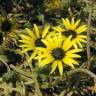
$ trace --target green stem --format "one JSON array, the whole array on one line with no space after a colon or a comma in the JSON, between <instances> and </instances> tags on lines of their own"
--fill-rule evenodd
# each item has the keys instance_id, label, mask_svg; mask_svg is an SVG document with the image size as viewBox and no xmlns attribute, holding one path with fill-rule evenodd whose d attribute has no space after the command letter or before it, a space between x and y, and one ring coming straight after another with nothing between
<instances>
[{"instance_id":1,"label":"green stem","mask_svg":"<svg viewBox=\"0 0 96 96\"><path fill-rule=\"evenodd\" d=\"M86 69L80 68L78 68L74 70L69 70L71 71L67 72L67 78L66 79L66 75L62 76L64 77L60 77L53 82L52 83L53 86L58 84L59 82L67 80L67 79L68 78L79 73L83 73L86 77L86 75L91 77L95 79L93 80L96 80L96 75L90 71Z\"/></svg>"},{"instance_id":2,"label":"green stem","mask_svg":"<svg viewBox=\"0 0 96 96\"><path fill-rule=\"evenodd\" d=\"M92 8L90 8L89 13L88 21L88 25L87 38L87 56L88 60L87 69L90 69L91 63L91 61L90 56L91 58L90 53L90 33L91 21L92 12Z\"/></svg>"},{"instance_id":3,"label":"green stem","mask_svg":"<svg viewBox=\"0 0 96 96\"><path fill-rule=\"evenodd\" d=\"M87 75L88 77L88 75L93 78L94 78L94 81L96 81L96 75L90 71L86 69L85 69L77 68L79 69L72 70L67 73L68 78L69 77L73 75L75 75L79 73L81 73L85 74L85 77ZM66 92L65 88L59 95L60 96L65 96ZM66 78L62 79L65 80L66 80ZM64 75L64 77L65 77L65 76ZM58 80L58 82L59 82L59 81ZM69 86L69 88L70 88L70 87Z\"/></svg>"},{"instance_id":4,"label":"green stem","mask_svg":"<svg viewBox=\"0 0 96 96\"><path fill-rule=\"evenodd\" d=\"M38 96L42 96L42 94L40 90L39 84L36 77L35 76L33 72L33 67L31 67L32 76L34 83L35 81L35 86Z\"/></svg>"},{"instance_id":5,"label":"green stem","mask_svg":"<svg viewBox=\"0 0 96 96\"><path fill-rule=\"evenodd\" d=\"M85 69L77 68L79 69L72 70L67 73L67 75L68 77L73 75L77 73L83 73L90 76L91 77L95 79L96 79L96 75L90 71L86 69Z\"/></svg>"},{"instance_id":6,"label":"green stem","mask_svg":"<svg viewBox=\"0 0 96 96\"><path fill-rule=\"evenodd\" d=\"M33 80L35 84L35 86L38 96L42 96L42 94L39 88L39 86L38 82L33 73L32 74L30 73L25 74L27 73L25 72L24 71L19 69L12 65L9 66L15 71L29 78L33 79Z\"/></svg>"},{"instance_id":7,"label":"green stem","mask_svg":"<svg viewBox=\"0 0 96 96\"><path fill-rule=\"evenodd\" d=\"M6 62L1 58L0 57L0 61L6 66L8 71L10 71L10 68Z\"/></svg>"},{"instance_id":8,"label":"green stem","mask_svg":"<svg viewBox=\"0 0 96 96\"><path fill-rule=\"evenodd\" d=\"M30 62L26 62L29 66L31 70L32 76L33 81L34 79L35 85L35 86L38 96L42 96L42 93L41 93L38 81L35 75L34 75L32 63ZM26 55L27 60L29 60L29 56L27 52Z\"/></svg>"}]
</instances>

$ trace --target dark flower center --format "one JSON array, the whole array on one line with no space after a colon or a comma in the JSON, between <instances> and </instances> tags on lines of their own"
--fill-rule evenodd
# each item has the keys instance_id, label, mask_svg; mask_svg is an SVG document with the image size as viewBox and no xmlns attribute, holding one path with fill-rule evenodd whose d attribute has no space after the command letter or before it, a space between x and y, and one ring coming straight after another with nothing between
<instances>
[{"instance_id":1,"label":"dark flower center","mask_svg":"<svg viewBox=\"0 0 96 96\"><path fill-rule=\"evenodd\" d=\"M73 30L67 30L66 32L62 32L62 35L66 35L64 36L69 37L71 34L72 36L72 38L73 40L76 36L77 35L75 31Z\"/></svg>"},{"instance_id":2,"label":"dark flower center","mask_svg":"<svg viewBox=\"0 0 96 96\"><path fill-rule=\"evenodd\" d=\"M11 30L12 25L13 24L8 21L3 21L5 22L2 22L1 26L1 30L5 32L7 32Z\"/></svg>"},{"instance_id":3,"label":"dark flower center","mask_svg":"<svg viewBox=\"0 0 96 96\"><path fill-rule=\"evenodd\" d=\"M42 39L36 39L35 42L35 46L38 47L46 47L46 45L40 40Z\"/></svg>"},{"instance_id":4,"label":"dark flower center","mask_svg":"<svg viewBox=\"0 0 96 96\"><path fill-rule=\"evenodd\" d=\"M60 48L58 48L53 50L52 51L52 56L55 58L53 59L60 60L63 58L64 58L65 53L63 52L65 51Z\"/></svg>"}]
</instances>

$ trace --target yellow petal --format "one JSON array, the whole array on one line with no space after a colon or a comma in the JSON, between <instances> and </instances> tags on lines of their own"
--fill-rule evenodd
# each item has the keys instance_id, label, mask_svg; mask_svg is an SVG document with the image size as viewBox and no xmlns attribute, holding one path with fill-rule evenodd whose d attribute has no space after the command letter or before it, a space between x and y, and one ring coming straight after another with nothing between
<instances>
[{"instance_id":1,"label":"yellow petal","mask_svg":"<svg viewBox=\"0 0 96 96\"><path fill-rule=\"evenodd\" d=\"M36 38L33 32L34 31L29 30L31 29L25 28L25 31L27 31L28 35L32 37L32 38Z\"/></svg>"},{"instance_id":2,"label":"yellow petal","mask_svg":"<svg viewBox=\"0 0 96 96\"><path fill-rule=\"evenodd\" d=\"M58 46L60 49L62 45L62 41L65 40L61 38L63 38L61 35L61 34L62 33L58 34Z\"/></svg>"},{"instance_id":3,"label":"yellow petal","mask_svg":"<svg viewBox=\"0 0 96 96\"><path fill-rule=\"evenodd\" d=\"M58 41L58 37L56 35L54 38L55 48L58 48L59 46L58 42L59 43Z\"/></svg>"},{"instance_id":4,"label":"yellow petal","mask_svg":"<svg viewBox=\"0 0 96 96\"><path fill-rule=\"evenodd\" d=\"M66 58L65 56L65 61L67 61L66 64L68 63L74 65L72 64L79 65L79 63L75 60L71 58Z\"/></svg>"},{"instance_id":5,"label":"yellow petal","mask_svg":"<svg viewBox=\"0 0 96 96\"><path fill-rule=\"evenodd\" d=\"M48 64L53 62L54 59L49 57L47 57L47 58L42 60L39 64L39 67L43 67Z\"/></svg>"},{"instance_id":6,"label":"yellow petal","mask_svg":"<svg viewBox=\"0 0 96 96\"><path fill-rule=\"evenodd\" d=\"M48 49L52 49L52 44L46 40L44 39L40 40L46 45Z\"/></svg>"},{"instance_id":7,"label":"yellow petal","mask_svg":"<svg viewBox=\"0 0 96 96\"><path fill-rule=\"evenodd\" d=\"M48 56L45 55L38 55L40 56L36 56L34 59L44 58Z\"/></svg>"},{"instance_id":8,"label":"yellow petal","mask_svg":"<svg viewBox=\"0 0 96 96\"><path fill-rule=\"evenodd\" d=\"M80 26L80 27L76 29L77 34L79 34L86 31L87 30L87 26L85 25L84 25Z\"/></svg>"},{"instance_id":9,"label":"yellow petal","mask_svg":"<svg viewBox=\"0 0 96 96\"><path fill-rule=\"evenodd\" d=\"M36 47L35 49L39 51L45 52L49 52L50 51L45 48L41 47Z\"/></svg>"},{"instance_id":10,"label":"yellow petal","mask_svg":"<svg viewBox=\"0 0 96 96\"><path fill-rule=\"evenodd\" d=\"M79 38L76 39L80 42L86 43L87 41L87 40Z\"/></svg>"},{"instance_id":11,"label":"yellow petal","mask_svg":"<svg viewBox=\"0 0 96 96\"><path fill-rule=\"evenodd\" d=\"M40 38L40 33L38 28L36 24L34 24L34 28L35 32L37 38Z\"/></svg>"},{"instance_id":12,"label":"yellow petal","mask_svg":"<svg viewBox=\"0 0 96 96\"><path fill-rule=\"evenodd\" d=\"M32 44L22 44L18 46L21 47L34 47L32 48L36 47Z\"/></svg>"},{"instance_id":13,"label":"yellow petal","mask_svg":"<svg viewBox=\"0 0 96 96\"><path fill-rule=\"evenodd\" d=\"M46 37L47 40L48 38L47 37L53 38L54 36L58 36L59 32L60 34L61 32L52 31L51 33L50 31Z\"/></svg>"},{"instance_id":14,"label":"yellow petal","mask_svg":"<svg viewBox=\"0 0 96 96\"><path fill-rule=\"evenodd\" d=\"M68 24L66 20L62 18L63 23L66 29L69 29L70 27L70 21Z\"/></svg>"},{"instance_id":15,"label":"yellow petal","mask_svg":"<svg viewBox=\"0 0 96 96\"><path fill-rule=\"evenodd\" d=\"M69 66L73 69L75 69L74 65L72 64L72 60L68 59L69 58L64 58L63 60L64 64Z\"/></svg>"},{"instance_id":16,"label":"yellow petal","mask_svg":"<svg viewBox=\"0 0 96 96\"><path fill-rule=\"evenodd\" d=\"M71 21L71 24L74 25L74 16Z\"/></svg>"},{"instance_id":17,"label":"yellow petal","mask_svg":"<svg viewBox=\"0 0 96 96\"><path fill-rule=\"evenodd\" d=\"M77 54L66 54L66 57L71 58L80 58L81 56Z\"/></svg>"},{"instance_id":18,"label":"yellow petal","mask_svg":"<svg viewBox=\"0 0 96 96\"><path fill-rule=\"evenodd\" d=\"M72 36L68 36L70 37L66 38L62 46L62 47L64 50L65 51L69 50L72 46L71 40Z\"/></svg>"},{"instance_id":19,"label":"yellow petal","mask_svg":"<svg viewBox=\"0 0 96 96\"><path fill-rule=\"evenodd\" d=\"M28 62L32 62L31 61L38 53L37 49L36 51L35 49L34 51L29 58Z\"/></svg>"},{"instance_id":20,"label":"yellow petal","mask_svg":"<svg viewBox=\"0 0 96 96\"><path fill-rule=\"evenodd\" d=\"M25 48L20 52L23 53L24 53L28 51L33 50L33 47L27 47L29 48Z\"/></svg>"},{"instance_id":21,"label":"yellow petal","mask_svg":"<svg viewBox=\"0 0 96 96\"><path fill-rule=\"evenodd\" d=\"M70 25L71 28L69 29L74 30L75 29L74 20L74 16L71 20L71 27Z\"/></svg>"},{"instance_id":22,"label":"yellow petal","mask_svg":"<svg viewBox=\"0 0 96 96\"><path fill-rule=\"evenodd\" d=\"M82 38L86 39L88 37L85 35L77 35L77 38Z\"/></svg>"},{"instance_id":23,"label":"yellow petal","mask_svg":"<svg viewBox=\"0 0 96 96\"><path fill-rule=\"evenodd\" d=\"M83 51L81 50L83 49L71 49L73 50L69 50L69 51L65 53L68 54L73 54L79 52Z\"/></svg>"},{"instance_id":24,"label":"yellow petal","mask_svg":"<svg viewBox=\"0 0 96 96\"><path fill-rule=\"evenodd\" d=\"M32 37L25 35L21 34L23 35L19 35L22 39L31 40L32 40Z\"/></svg>"},{"instance_id":25,"label":"yellow petal","mask_svg":"<svg viewBox=\"0 0 96 96\"><path fill-rule=\"evenodd\" d=\"M77 42L74 42L73 45L75 49L79 49L78 48Z\"/></svg>"},{"instance_id":26,"label":"yellow petal","mask_svg":"<svg viewBox=\"0 0 96 96\"><path fill-rule=\"evenodd\" d=\"M80 48L83 48L83 44L82 46L81 42L77 41L77 45L78 44Z\"/></svg>"},{"instance_id":27,"label":"yellow petal","mask_svg":"<svg viewBox=\"0 0 96 96\"><path fill-rule=\"evenodd\" d=\"M47 39L48 41L51 45L52 49L56 48L55 47L55 43L53 42L54 40L48 36Z\"/></svg>"},{"instance_id":28,"label":"yellow petal","mask_svg":"<svg viewBox=\"0 0 96 96\"><path fill-rule=\"evenodd\" d=\"M80 64L75 60L71 58L67 58L67 61L73 64L78 65Z\"/></svg>"},{"instance_id":29,"label":"yellow petal","mask_svg":"<svg viewBox=\"0 0 96 96\"><path fill-rule=\"evenodd\" d=\"M27 44L33 44L34 40L27 40L23 39L25 40L19 40L19 42Z\"/></svg>"},{"instance_id":30,"label":"yellow petal","mask_svg":"<svg viewBox=\"0 0 96 96\"><path fill-rule=\"evenodd\" d=\"M66 18L66 23L68 27L69 30L71 25L70 22L67 18Z\"/></svg>"},{"instance_id":31,"label":"yellow petal","mask_svg":"<svg viewBox=\"0 0 96 96\"><path fill-rule=\"evenodd\" d=\"M80 20L79 18L74 25L76 29L78 25L79 25L80 21Z\"/></svg>"},{"instance_id":32,"label":"yellow petal","mask_svg":"<svg viewBox=\"0 0 96 96\"><path fill-rule=\"evenodd\" d=\"M58 61L58 66L59 72L62 77L63 74L63 66L61 61Z\"/></svg>"},{"instance_id":33,"label":"yellow petal","mask_svg":"<svg viewBox=\"0 0 96 96\"><path fill-rule=\"evenodd\" d=\"M42 39L43 37L44 39L47 34L50 27L50 25L47 25L44 29L42 35Z\"/></svg>"},{"instance_id":34,"label":"yellow petal","mask_svg":"<svg viewBox=\"0 0 96 96\"><path fill-rule=\"evenodd\" d=\"M66 30L60 26L56 26L51 28L54 28L52 29L58 32L62 32Z\"/></svg>"},{"instance_id":35,"label":"yellow petal","mask_svg":"<svg viewBox=\"0 0 96 96\"><path fill-rule=\"evenodd\" d=\"M45 51L38 50L38 56L35 57L36 59L41 58L52 57L52 56L49 51L45 50Z\"/></svg>"},{"instance_id":36,"label":"yellow petal","mask_svg":"<svg viewBox=\"0 0 96 96\"><path fill-rule=\"evenodd\" d=\"M51 74L54 72L57 66L58 61L54 61L52 65L52 67L50 73Z\"/></svg>"}]
</instances>

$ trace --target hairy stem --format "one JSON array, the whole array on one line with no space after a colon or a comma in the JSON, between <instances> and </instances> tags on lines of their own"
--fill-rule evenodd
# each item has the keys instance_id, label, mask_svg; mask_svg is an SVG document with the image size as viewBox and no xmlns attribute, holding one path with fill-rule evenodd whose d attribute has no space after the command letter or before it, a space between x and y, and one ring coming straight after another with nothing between
<instances>
[{"instance_id":1,"label":"hairy stem","mask_svg":"<svg viewBox=\"0 0 96 96\"><path fill-rule=\"evenodd\" d=\"M24 71L19 69L20 68L16 68L14 65L10 65L11 68L15 71L27 77L32 79L34 81L36 90L38 95L38 96L42 96L42 94L40 90L38 82L36 78L32 72L32 74L30 73L25 74L27 73L25 72Z\"/></svg>"},{"instance_id":2,"label":"hairy stem","mask_svg":"<svg viewBox=\"0 0 96 96\"><path fill-rule=\"evenodd\" d=\"M73 75L77 73L83 73L90 76L91 77L95 79L96 79L96 75L90 71L86 69L85 69L77 68L79 69L72 70L67 73L67 76L69 76Z\"/></svg>"},{"instance_id":3,"label":"hairy stem","mask_svg":"<svg viewBox=\"0 0 96 96\"><path fill-rule=\"evenodd\" d=\"M42 96L42 93L41 93L39 84L37 79L35 75L34 75L32 63L28 61L26 63L28 64L31 70L33 81L35 82L35 86L38 96ZM29 56L27 52L26 55L27 60L29 60Z\"/></svg>"},{"instance_id":4,"label":"hairy stem","mask_svg":"<svg viewBox=\"0 0 96 96\"><path fill-rule=\"evenodd\" d=\"M91 21L92 9L92 8L91 6L89 13L88 21L88 25L87 38L87 56L88 60L87 65L87 69L90 69L91 63L91 61L90 56L91 58L90 53L90 33Z\"/></svg>"},{"instance_id":5,"label":"hairy stem","mask_svg":"<svg viewBox=\"0 0 96 96\"><path fill-rule=\"evenodd\" d=\"M88 77L88 75L93 78L94 78L94 81L96 81L96 75L90 71L86 69L85 69L77 68L79 69L69 71L67 74L68 77L70 77L74 75L74 76L79 73L81 73L85 74L85 77L87 75ZM61 96L66 96L65 93L66 95L66 90L65 89L58 95ZM64 78L63 80L65 80ZM64 77L65 77L65 76L64 75ZM58 80L58 82L59 82L59 81ZM70 87L69 86L69 88L70 88ZM69 94L69 96L70 96L70 95Z\"/></svg>"},{"instance_id":6,"label":"hairy stem","mask_svg":"<svg viewBox=\"0 0 96 96\"><path fill-rule=\"evenodd\" d=\"M1 58L0 57L0 61L6 66L8 71L10 71L10 68L6 62Z\"/></svg>"}]
</instances>

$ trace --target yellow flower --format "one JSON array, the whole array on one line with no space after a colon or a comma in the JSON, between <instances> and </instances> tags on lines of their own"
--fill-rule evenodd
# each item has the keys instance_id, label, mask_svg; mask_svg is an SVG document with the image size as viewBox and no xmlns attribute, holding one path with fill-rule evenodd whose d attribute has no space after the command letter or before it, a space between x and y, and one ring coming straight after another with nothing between
<instances>
[{"instance_id":1,"label":"yellow flower","mask_svg":"<svg viewBox=\"0 0 96 96\"><path fill-rule=\"evenodd\" d=\"M0 16L0 30L1 32L5 32L5 34L8 32L13 32L11 31L16 30L18 25L15 19L16 18L10 17L12 16L7 16L6 18L1 15Z\"/></svg>"},{"instance_id":2,"label":"yellow flower","mask_svg":"<svg viewBox=\"0 0 96 96\"><path fill-rule=\"evenodd\" d=\"M44 5L48 10L52 10L57 8L61 8L62 6L62 1L60 0L44 0Z\"/></svg>"},{"instance_id":3,"label":"yellow flower","mask_svg":"<svg viewBox=\"0 0 96 96\"><path fill-rule=\"evenodd\" d=\"M87 26L85 25L78 26L80 25L80 20L78 19L75 23L74 18L71 19L71 23L67 18L65 19L62 18L62 19L64 26L64 27L59 26L53 27L54 30L58 32L61 32L63 37L66 38L71 35L72 35L72 42L74 47L76 48L81 47L82 49L82 46L83 48L82 43L86 43L86 41L87 35L86 37L85 33L87 29Z\"/></svg>"},{"instance_id":4,"label":"yellow flower","mask_svg":"<svg viewBox=\"0 0 96 96\"><path fill-rule=\"evenodd\" d=\"M79 58L80 58L80 55L76 54L76 53L81 51L81 49L72 49L71 50L72 46L71 40L72 36L70 36L66 39L63 41L63 39L61 35L62 34L57 35L52 38L51 38L47 36L47 39L42 39L42 41L46 46L46 48L42 47L36 47L38 48L35 48L43 54L37 54L39 55L34 58L37 59L39 62L39 67L43 67L47 65L48 64L52 64L52 65L50 73L51 74L54 72L57 67L58 67L60 75L63 75L63 67L64 65L68 65L69 66L73 69L75 68L74 65L78 65L78 62L74 59ZM39 60L41 57L41 61Z\"/></svg>"},{"instance_id":5,"label":"yellow flower","mask_svg":"<svg viewBox=\"0 0 96 96\"><path fill-rule=\"evenodd\" d=\"M29 30L31 29L26 28L25 30L25 34L21 34L21 36L20 34L21 40L18 40L21 42L20 47L23 48L22 53L24 53L28 51L33 51L33 52L30 57L29 60L30 61L36 56L38 52L35 48L36 47L44 47L46 46L42 43L41 39L46 37L49 29L50 27L50 25L47 25L42 32L40 32L36 24L34 24L34 31Z\"/></svg>"},{"instance_id":6,"label":"yellow flower","mask_svg":"<svg viewBox=\"0 0 96 96\"><path fill-rule=\"evenodd\" d=\"M9 36L16 39L17 37L17 33L16 33L18 25L15 18L12 17L8 15L7 17L2 17L4 16L0 15L0 34L1 32L3 36L3 40L4 42L2 43L6 44L6 43L8 40L7 41L8 37Z\"/></svg>"}]
</instances>

